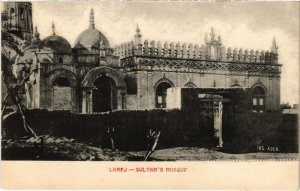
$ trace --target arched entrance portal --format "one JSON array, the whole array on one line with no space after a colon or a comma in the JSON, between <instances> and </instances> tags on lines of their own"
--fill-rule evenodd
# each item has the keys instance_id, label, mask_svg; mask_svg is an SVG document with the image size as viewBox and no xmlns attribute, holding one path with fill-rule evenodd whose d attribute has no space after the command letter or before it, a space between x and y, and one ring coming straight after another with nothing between
<instances>
[{"instance_id":1,"label":"arched entrance portal","mask_svg":"<svg viewBox=\"0 0 300 191\"><path fill-rule=\"evenodd\" d=\"M94 88L92 95L94 96L92 97L93 103L93 112L105 112L110 111L117 108L117 98L116 94L117 94L115 81L110 78L106 76L101 76L95 80L93 86L94 84L95 90Z\"/></svg>"},{"instance_id":2,"label":"arched entrance portal","mask_svg":"<svg viewBox=\"0 0 300 191\"><path fill-rule=\"evenodd\" d=\"M105 66L101 66L92 69L86 74L81 84L82 92L82 113L102 112L114 110L119 109L125 109L126 89L126 85L122 73L115 69Z\"/></svg>"}]
</instances>

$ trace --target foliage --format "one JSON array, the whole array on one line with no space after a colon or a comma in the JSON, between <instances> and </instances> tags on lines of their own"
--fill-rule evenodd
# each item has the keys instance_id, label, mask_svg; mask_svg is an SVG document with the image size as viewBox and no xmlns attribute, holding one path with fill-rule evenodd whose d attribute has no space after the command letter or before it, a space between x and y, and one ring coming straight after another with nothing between
<instances>
[{"instance_id":1,"label":"foliage","mask_svg":"<svg viewBox=\"0 0 300 191\"><path fill-rule=\"evenodd\" d=\"M1 17L2 20L1 27L1 69L3 77L8 80L14 79L12 72L11 65L13 64L11 59L12 53L13 52L14 52L18 55L23 55L23 54L19 47L19 43L17 41L17 37L8 30L6 28L4 25L4 21L8 20L5 14L2 14Z\"/></svg>"}]
</instances>

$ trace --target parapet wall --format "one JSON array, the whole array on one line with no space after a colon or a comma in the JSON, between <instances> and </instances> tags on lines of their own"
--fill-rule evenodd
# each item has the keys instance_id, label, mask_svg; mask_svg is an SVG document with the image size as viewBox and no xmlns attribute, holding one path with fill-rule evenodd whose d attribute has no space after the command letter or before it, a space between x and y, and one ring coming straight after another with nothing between
<instances>
[{"instance_id":1,"label":"parapet wall","mask_svg":"<svg viewBox=\"0 0 300 191\"><path fill-rule=\"evenodd\" d=\"M185 59L210 60L229 62L256 63L278 64L278 54L272 51L256 50L245 50L241 49L222 46L216 43L207 43L204 45L200 46L197 44L191 44L170 43L166 42L164 43L152 41L145 40L143 44L136 44L132 41L133 42L124 43L120 45L115 47L115 55L119 56L121 59L127 57L138 55L154 57L180 58Z\"/></svg>"}]
</instances>

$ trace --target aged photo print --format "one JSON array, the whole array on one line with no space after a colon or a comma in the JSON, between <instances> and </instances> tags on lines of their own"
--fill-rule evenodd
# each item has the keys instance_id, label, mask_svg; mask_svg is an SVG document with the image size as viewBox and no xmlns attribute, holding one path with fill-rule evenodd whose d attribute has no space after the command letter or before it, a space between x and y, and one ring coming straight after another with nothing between
<instances>
[{"instance_id":1,"label":"aged photo print","mask_svg":"<svg viewBox=\"0 0 300 191\"><path fill-rule=\"evenodd\" d=\"M228 3L112 2L2 2L1 24L2 103L2 160L111 161L171 161L246 160L259 159L268 160L281 159L296 160L298 155L299 54L299 8L297 3Z\"/></svg>"},{"instance_id":2,"label":"aged photo print","mask_svg":"<svg viewBox=\"0 0 300 191\"><path fill-rule=\"evenodd\" d=\"M126 1L51 1L45 2L31 1L1 1L1 155L2 185L6 188L29 188L34 189L49 188L120 189L139 188L181 189L218 188L275 188L280 189L297 188L298 173L299 87L299 2L234 2Z\"/></svg>"}]
</instances>

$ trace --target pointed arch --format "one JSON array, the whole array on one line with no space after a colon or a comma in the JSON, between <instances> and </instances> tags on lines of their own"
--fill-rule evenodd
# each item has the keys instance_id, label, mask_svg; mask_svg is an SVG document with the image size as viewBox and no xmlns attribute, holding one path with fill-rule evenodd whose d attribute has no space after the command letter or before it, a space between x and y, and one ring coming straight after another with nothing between
<instances>
[{"instance_id":1,"label":"pointed arch","mask_svg":"<svg viewBox=\"0 0 300 191\"><path fill-rule=\"evenodd\" d=\"M193 88L197 88L197 86L191 81L187 82L184 86L184 87Z\"/></svg>"},{"instance_id":2,"label":"pointed arch","mask_svg":"<svg viewBox=\"0 0 300 191\"><path fill-rule=\"evenodd\" d=\"M116 70L112 68L105 66L101 66L92 69L86 74L81 84L82 87L91 87L95 86L93 84L96 79L101 76L105 76L109 77L115 81L117 88L121 89L122 91L126 91L126 85L123 76Z\"/></svg>"},{"instance_id":3,"label":"pointed arch","mask_svg":"<svg viewBox=\"0 0 300 191\"><path fill-rule=\"evenodd\" d=\"M156 108L166 108L166 107L167 89L173 87L174 87L174 83L170 80L166 78L165 79L165 75L164 77L156 82L154 86L155 96L155 102Z\"/></svg>"},{"instance_id":4,"label":"pointed arch","mask_svg":"<svg viewBox=\"0 0 300 191\"><path fill-rule=\"evenodd\" d=\"M50 102L49 108L55 110L59 110L63 109L65 110L69 110L73 112L76 111L77 102L76 101L76 92L77 82L76 75L72 72L71 71L64 68L58 68L56 69L51 71L46 74L47 80L49 84L49 89L50 87L48 94L49 104Z\"/></svg>"},{"instance_id":5,"label":"pointed arch","mask_svg":"<svg viewBox=\"0 0 300 191\"><path fill-rule=\"evenodd\" d=\"M259 80L251 86L252 91L255 87L259 86L263 88L265 92L266 93L267 93L267 89L265 85Z\"/></svg>"},{"instance_id":6,"label":"pointed arch","mask_svg":"<svg viewBox=\"0 0 300 191\"><path fill-rule=\"evenodd\" d=\"M77 82L76 75L72 72L64 68L58 68L56 69L51 71L47 73L47 76L51 85L53 85L53 84L56 79L56 78L63 77L67 79L70 83L71 86L74 87L76 86Z\"/></svg>"},{"instance_id":7,"label":"pointed arch","mask_svg":"<svg viewBox=\"0 0 300 191\"><path fill-rule=\"evenodd\" d=\"M160 83L164 82L168 83L171 87L175 87L174 83L170 80L168 79L164 76L164 77L157 81L154 85L154 90L155 92L159 84L162 84Z\"/></svg>"}]
</instances>

